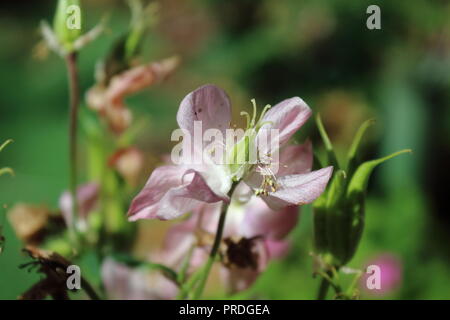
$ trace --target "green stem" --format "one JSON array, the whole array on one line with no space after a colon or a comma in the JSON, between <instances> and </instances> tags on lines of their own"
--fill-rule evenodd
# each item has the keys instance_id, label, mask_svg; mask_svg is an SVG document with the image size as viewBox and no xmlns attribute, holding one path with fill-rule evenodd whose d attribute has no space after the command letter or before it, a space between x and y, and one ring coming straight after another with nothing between
<instances>
[{"instance_id":1,"label":"green stem","mask_svg":"<svg viewBox=\"0 0 450 320\"><path fill-rule=\"evenodd\" d=\"M327 293L330 285L328 280L324 278L322 278L319 288L317 296L317 300L325 300L326 298Z\"/></svg>"},{"instance_id":2,"label":"green stem","mask_svg":"<svg viewBox=\"0 0 450 320\"><path fill-rule=\"evenodd\" d=\"M214 262L216 260L216 256L219 249L222 238L224 226L225 226L226 215L228 210L229 204L223 202L220 215L217 229L213 245L210 254L206 263L203 268L203 270L200 277L199 284L196 289L194 293L193 298L195 300L200 298L203 292L205 285ZM229 192L229 197L231 198L234 191L237 185L237 182L234 182Z\"/></svg>"},{"instance_id":3,"label":"green stem","mask_svg":"<svg viewBox=\"0 0 450 320\"><path fill-rule=\"evenodd\" d=\"M342 289L339 283L339 278L337 270L333 268L333 269L326 272L318 272L316 273L322 277L322 279L321 284L320 284L317 296L317 300L325 300L328 292L329 287L332 286L336 294L336 296L339 296L343 294Z\"/></svg>"},{"instance_id":4,"label":"green stem","mask_svg":"<svg viewBox=\"0 0 450 320\"><path fill-rule=\"evenodd\" d=\"M77 54L74 52L70 52L66 57L66 63L67 67L70 97L69 126L69 159L70 163L69 182L69 187L72 199L72 222L70 227L72 234L76 234L75 227L76 219L78 215L77 186L77 128L78 108L80 100L80 94L78 78L77 63Z\"/></svg>"},{"instance_id":5,"label":"green stem","mask_svg":"<svg viewBox=\"0 0 450 320\"><path fill-rule=\"evenodd\" d=\"M84 290L91 300L101 300L100 296L99 296L90 284L85 278L81 277L81 284Z\"/></svg>"},{"instance_id":6,"label":"green stem","mask_svg":"<svg viewBox=\"0 0 450 320\"><path fill-rule=\"evenodd\" d=\"M182 286L180 291L176 298L177 300L186 299L186 298L191 290L195 285L199 279L200 276L202 275L203 267L202 267L192 274L186 283Z\"/></svg>"}]
</instances>

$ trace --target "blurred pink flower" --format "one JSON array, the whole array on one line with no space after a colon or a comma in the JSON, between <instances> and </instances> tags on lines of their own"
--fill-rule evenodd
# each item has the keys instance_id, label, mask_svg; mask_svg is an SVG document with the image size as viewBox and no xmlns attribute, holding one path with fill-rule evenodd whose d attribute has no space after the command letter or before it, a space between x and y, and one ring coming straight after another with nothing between
<instances>
[{"instance_id":1,"label":"blurred pink flower","mask_svg":"<svg viewBox=\"0 0 450 320\"><path fill-rule=\"evenodd\" d=\"M364 273L361 279L360 284L361 288L368 294L382 295L386 295L391 293L397 289L401 286L402 278L402 265L401 261L399 257L391 253L382 253L369 261L365 264L365 268ZM366 272L368 266L378 266L380 271L380 289L374 288L372 289L368 288L367 281L371 274Z\"/></svg>"},{"instance_id":2,"label":"blurred pink flower","mask_svg":"<svg viewBox=\"0 0 450 320\"><path fill-rule=\"evenodd\" d=\"M243 203L236 201L232 201L229 208L223 234L223 239L220 250L222 259L222 266L221 273L223 281L231 292L241 291L249 287L265 269L271 259L281 258L287 253L289 246L289 241L284 238L297 225L299 208L295 206L289 206L278 212L271 210L260 198L253 196L249 202ZM172 227L167 235L165 245L159 256L163 257L159 260L154 257L152 261L164 262L176 266L180 265L190 249L194 248L193 254L188 272L192 272L206 261L217 226L220 213L220 203L216 204L205 204L196 208L189 219Z\"/></svg>"},{"instance_id":3,"label":"blurred pink flower","mask_svg":"<svg viewBox=\"0 0 450 320\"><path fill-rule=\"evenodd\" d=\"M117 150L108 160L108 165L116 169L119 174L124 178L126 182L132 186L136 186L141 176L142 171L144 167L144 155L142 151L135 147L128 147Z\"/></svg>"},{"instance_id":4,"label":"blurred pink flower","mask_svg":"<svg viewBox=\"0 0 450 320\"><path fill-rule=\"evenodd\" d=\"M108 296L108 298L118 300L153 300L172 299L176 296L178 289L175 283L167 278L160 272L155 270L151 271L147 271L140 269L133 269L121 263L117 262L111 258L107 258L103 263L101 269L101 273L102 281Z\"/></svg>"},{"instance_id":5,"label":"blurred pink flower","mask_svg":"<svg viewBox=\"0 0 450 320\"><path fill-rule=\"evenodd\" d=\"M97 205L99 193L99 187L97 183L92 182L81 185L77 188L78 206L78 220L76 223L77 228L82 230L86 228L87 219L88 215L95 207ZM72 208L72 199L71 195L69 191L65 191L60 197L59 202L59 206L67 226L71 226L73 217Z\"/></svg>"},{"instance_id":6,"label":"blurred pink flower","mask_svg":"<svg viewBox=\"0 0 450 320\"><path fill-rule=\"evenodd\" d=\"M280 153L280 161L281 167L276 176L272 172L271 167L273 163L249 167L248 172L237 174L231 166L217 163L207 154L202 153L202 164L183 162L179 165L167 165L154 170L143 190L132 201L128 214L132 221L145 218L173 219L196 208L202 203L214 203L222 201L230 202L228 193L234 181L242 179L274 210L279 210L286 206L299 205L312 202L322 193L327 184L332 172L332 166L311 172L312 158L311 143L298 146L285 146ZM184 131L194 136L195 121L202 121L202 130L217 129L226 136L225 130L229 128L231 117L231 106L227 94L222 90L212 85L205 85L186 96L181 103L177 116L179 127ZM259 129L274 129L279 130L278 138L280 145L285 145L291 136L301 127L311 114L309 107L298 96L283 101L267 111L257 123L252 122L256 129L254 137L256 145L261 138ZM269 142L269 148L280 148ZM194 145L194 153L202 147ZM267 155L275 151L267 149Z\"/></svg>"},{"instance_id":7,"label":"blurred pink flower","mask_svg":"<svg viewBox=\"0 0 450 320\"><path fill-rule=\"evenodd\" d=\"M106 120L112 131L119 134L128 128L132 119L132 115L130 111L127 107L124 100L128 96L163 80L175 70L179 62L178 58L173 57L159 61L137 66L112 77L107 86L100 83L91 88L87 93L86 99L89 107L94 110L98 111Z\"/></svg>"}]
</instances>

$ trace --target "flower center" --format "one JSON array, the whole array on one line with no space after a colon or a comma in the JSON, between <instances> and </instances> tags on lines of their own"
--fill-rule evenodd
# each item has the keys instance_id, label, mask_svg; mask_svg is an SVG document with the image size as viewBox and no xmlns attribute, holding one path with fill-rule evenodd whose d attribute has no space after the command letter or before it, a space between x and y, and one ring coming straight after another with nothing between
<instances>
[{"instance_id":1,"label":"flower center","mask_svg":"<svg viewBox=\"0 0 450 320\"><path fill-rule=\"evenodd\" d=\"M255 195L257 196L261 195L268 196L270 192L275 192L278 188L279 186L277 182L276 176L275 176L270 168L270 164L258 164L258 169L263 179L261 184L259 188L255 190Z\"/></svg>"},{"instance_id":2,"label":"flower center","mask_svg":"<svg viewBox=\"0 0 450 320\"><path fill-rule=\"evenodd\" d=\"M262 166L263 162L259 160L259 156L253 157L250 155L258 154L259 150L255 140L259 131L263 125L272 123L269 121L263 121L264 116L271 106L266 104L257 121L257 108L255 99L251 99L253 110L252 116L246 111L241 112L240 114L246 117L246 128L244 136L236 143L230 151L227 158L229 163L233 178L236 181L240 180L255 164L259 167Z\"/></svg>"}]
</instances>

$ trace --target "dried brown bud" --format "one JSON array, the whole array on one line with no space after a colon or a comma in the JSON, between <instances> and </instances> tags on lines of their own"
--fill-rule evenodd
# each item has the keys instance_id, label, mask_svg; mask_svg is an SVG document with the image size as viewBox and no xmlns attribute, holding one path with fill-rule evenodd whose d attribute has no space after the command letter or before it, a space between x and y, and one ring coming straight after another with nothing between
<instances>
[{"instance_id":1,"label":"dried brown bud","mask_svg":"<svg viewBox=\"0 0 450 320\"><path fill-rule=\"evenodd\" d=\"M50 213L49 209L45 207L36 207L21 203L19 203L9 210L8 215L9 220L18 237L19 238L26 243L35 244L41 241L45 233L44 230L49 219Z\"/></svg>"}]
</instances>

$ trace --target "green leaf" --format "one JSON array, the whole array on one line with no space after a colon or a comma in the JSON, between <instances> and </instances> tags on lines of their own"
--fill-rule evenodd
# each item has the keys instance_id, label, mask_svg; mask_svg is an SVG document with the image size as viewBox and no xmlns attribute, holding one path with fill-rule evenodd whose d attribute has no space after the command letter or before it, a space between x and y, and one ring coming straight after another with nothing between
<instances>
[{"instance_id":1,"label":"green leaf","mask_svg":"<svg viewBox=\"0 0 450 320\"><path fill-rule=\"evenodd\" d=\"M351 197L354 192L361 193L365 192L369 178L374 168L378 165L403 153L409 153L413 152L409 149L406 149L399 151L382 158L365 162L360 165L355 172L355 173L351 179L347 192L347 195Z\"/></svg>"},{"instance_id":2,"label":"green leaf","mask_svg":"<svg viewBox=\"0 0 450 320\"><path fill-rule=\"evenodd\" d=\"M343 199L344 192L346 184L346 178L347 176L344 170L338 170L334 175L333 179L330 185L328 193L327 206L329 208L333 208L337 206Z\"/></svg>"},{"instance_id":3,"label":"green leaf","mask_svg":"<svg viewBox=\"0 0 450 320\"><path fill-rule=\"evenodd\" d=\"M324 127L321 118L320 114L317 114L316 119L316 123L321 137L325 146L325 147L327 154L328 160L328 164L333 166L336 169L340 168L333 148L332 144Z\"/></svg>"},{"instance_id":4,"label":"green leaf","mask_svg":"<svg viewBox=\"0 0 450 320\"><path fill-rule=\"evenodd\" d=\"M351 177L357 165L357 152L359 148L362 138L369 127L375 123L375 119L369 119L364 122L360 127L355 135L348 153L347 158L347 171L350 177Z\"/></svg>"}]
</instances>

